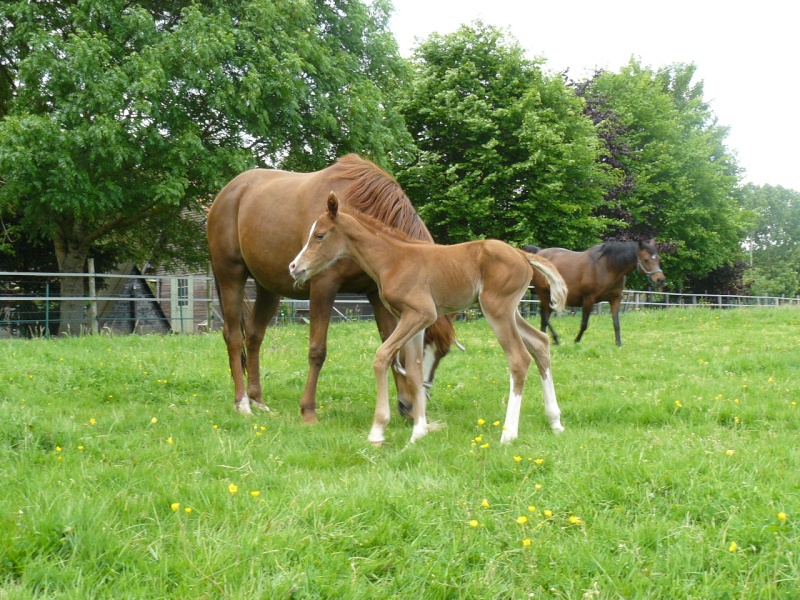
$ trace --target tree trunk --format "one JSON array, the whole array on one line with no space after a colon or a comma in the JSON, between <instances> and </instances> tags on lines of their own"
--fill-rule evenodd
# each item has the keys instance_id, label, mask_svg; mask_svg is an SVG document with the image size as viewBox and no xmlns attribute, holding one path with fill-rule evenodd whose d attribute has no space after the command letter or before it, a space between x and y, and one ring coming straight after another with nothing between
<instances>
[{"instance_id":1,"label":"tree trunk","mask_svg":"<svg viewBox=\"0 0 800 600\"><path fill-rule=\"evenodd\" d=\"M69 232L59 227L56 234L55 248L59 271L64 274L84 272L89 250L81 233L83 228L79 226L73 226ZM91 330L90 325L86 319L86 300L63 300L60 304L60 315L59 334L80 335L84 332ZM61 276L61 297L85 297L85 278L72 276Z\"/></svg>"}]
</instances>

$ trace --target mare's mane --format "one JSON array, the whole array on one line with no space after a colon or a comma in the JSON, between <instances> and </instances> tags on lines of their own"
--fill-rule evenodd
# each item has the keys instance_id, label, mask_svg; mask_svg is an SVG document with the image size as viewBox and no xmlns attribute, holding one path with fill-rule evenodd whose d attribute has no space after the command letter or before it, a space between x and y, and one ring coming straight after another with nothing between
<instances>
[{"instance_id":1,"label":"mare's mane","mask_svg":"<svg viewBox=\"0 0 800 600\"><path fill-rule=\"evenodd\" d=\"M354 154L348 154L338 160L331 168L335 177L351 181L346 192L346 204L362 214L371 217L381 223L407 234L410 239L433 241L427 229L408 198L397 181L386 172L373 163Z\"/></svg>"}]
</instances>

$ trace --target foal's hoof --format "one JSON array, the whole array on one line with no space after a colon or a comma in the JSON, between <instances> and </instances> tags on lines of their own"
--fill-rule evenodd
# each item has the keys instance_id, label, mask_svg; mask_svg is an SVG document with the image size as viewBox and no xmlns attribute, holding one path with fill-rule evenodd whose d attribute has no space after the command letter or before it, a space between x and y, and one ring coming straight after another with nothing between
<instances>
[{"instance_id":1,"label":"foal's hoof","mask_svg":"<svg viewBox=\"0 0 800 600\"><path fill-rule=\"evenodd\" d=\"M252 415L252 411L250 405L250 401L249 397L244 397L244 398L237 400L234 405L234 410L241 414L248 415Z\"/></svg>"},{"instance_id":2,"label":"foal's hoof","mask_svg":"<svg viewBox=\"0 0 800 600\"><path fill-rule=\"evenodd\" d=\"M271 412L268 406L261 401L255 401L250 405L255 409L267 412Z\"/></svg>"}]
</instances>

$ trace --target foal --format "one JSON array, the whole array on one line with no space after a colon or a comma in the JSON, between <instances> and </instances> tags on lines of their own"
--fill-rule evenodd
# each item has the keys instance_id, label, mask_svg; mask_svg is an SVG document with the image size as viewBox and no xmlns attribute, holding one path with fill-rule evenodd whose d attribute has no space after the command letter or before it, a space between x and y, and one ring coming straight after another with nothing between
<instances>
[{"instance_id":1,"label":"foal","mask_svg":"<svg viewBox=\"0 0 800 600\"><path fill-rule=\"evenodd\" d=\"M377 381L377 400L374 421L367 440L374 444L381 444L390 417L387 376L395 355L407 343L415 344L421 350L424 329L442 315L461 311L478 301L506 356L510 372L510 394L501 442L506 444L517 438L523 388L532 355L538 368L543 388L545 413L553 432L563 431L550 368L549 338L522 319L517 308L531 280L534 269L542 273L549 283L552 306L563 310L567 289L559 273L548 260L529 254L496 240L475 241L449 246L414 241L366 216L341 210L337 196L331 191L327 201L327 211L315 221L306 244L288 268L297 283L302 283L324 270L343 257L351 257L378 285L382 303L400 319L395 330L378 349L373 365ZM417 361L406 368L408 378L416 390L412 413L414 423L411 441L416 441L435 427L427 423L425 410L426 398L422 384L421 364Z\"/></svg>"}]
</instances>

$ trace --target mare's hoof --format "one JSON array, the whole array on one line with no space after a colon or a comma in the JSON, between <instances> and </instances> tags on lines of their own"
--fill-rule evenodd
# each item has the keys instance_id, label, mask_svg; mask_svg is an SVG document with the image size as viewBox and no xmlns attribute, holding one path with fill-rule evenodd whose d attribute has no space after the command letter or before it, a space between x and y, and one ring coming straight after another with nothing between
<instances>
[{"instance_id":1,"label":"mare's hoof","mask_svg":"<svg viewBox=\"0 0 800 600\"><path fill-rule=\"evenodd\" d=\"M302 418L304 424L309 425L314 425L318 424L318 418L315 410L301 410L301 414Z\"/></svg>"}]
</instances>

